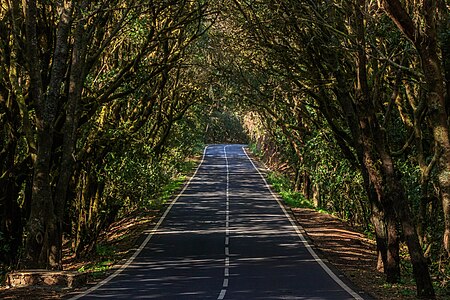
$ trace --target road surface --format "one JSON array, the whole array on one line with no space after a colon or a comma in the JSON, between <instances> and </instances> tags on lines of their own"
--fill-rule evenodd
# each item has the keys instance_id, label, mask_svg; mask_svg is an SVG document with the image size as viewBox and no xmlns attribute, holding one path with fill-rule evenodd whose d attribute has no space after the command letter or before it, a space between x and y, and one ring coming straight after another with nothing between
<instances>
[{"instance_id":1,"label":"road surface","mask_svg":"<svg viewBox=\"0 0 450 300\"><path fill-rule=\"evenodd\" d=\"M206 148L201 165L184 189L172 204L132 258L118 271L99 284L71 299L268 299L363 299L343 282L320 260L301 235L299 230L268 187L260 172L249 158L241 145L211 145Z\"/></svg>"}]
</instances>

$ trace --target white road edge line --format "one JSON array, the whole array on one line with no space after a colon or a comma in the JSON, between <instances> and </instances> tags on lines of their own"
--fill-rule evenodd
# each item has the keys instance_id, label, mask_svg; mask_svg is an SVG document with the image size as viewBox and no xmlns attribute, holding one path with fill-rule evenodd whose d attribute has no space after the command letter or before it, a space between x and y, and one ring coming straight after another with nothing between
<instances>
[{"instance_id":1,"label":"white road edge line","mask_svg":"<svg viewBox=\"0 0 450 300\"><path fill-rule=\"evenodd\" d=\"M267 189L268 189L274 199L275 199L290 222L300 239L314 259L333 280L355 299L360 300L365 300L360 295L353 290L338 277L323 261L315 252L309 244L301 232L299 228L291 216L286 210L284 206L279 198L277 194L274 193L264 176L256 166L248 154L245 147L242 147L242 149L254 168L258 173L263 180Z\"/></svg>"},{"instance_id":2,"label":"white road edge line","mask_svg":"<svg viewBox=\"0 0 450 300\"><path fill-rule=\"evenodd\" d=\"M209 146L206 146L204 149L202 159L200 163L197 167L194 173L179 193L170 204L155 226L153 228L147 235L145 239L131 257L118 269L112 274L94 286L84 292L69 299L70 300L76 300L89 294L104 285L117 276L127 268L136 258L141 252L148 243L152 237L156 232L170 211L173 206L178 200L185 191L195 177L198 171L202 165L205 159L206 153Z\"/></svg>"}]
</instances>

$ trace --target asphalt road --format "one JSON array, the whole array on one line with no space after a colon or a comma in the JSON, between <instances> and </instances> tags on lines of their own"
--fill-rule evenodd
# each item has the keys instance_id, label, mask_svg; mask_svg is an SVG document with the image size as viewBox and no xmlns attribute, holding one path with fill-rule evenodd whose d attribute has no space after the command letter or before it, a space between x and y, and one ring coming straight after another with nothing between
<instances>
[{"instance_id":1,"label":"asphalt road","mask_svg":"<svg viewBox=\"0 0 450 300\"><path fill-rule=\"evenodd\" d=\"M246 154L242 145L211 145L205 149L203 160L192 179L171 206L155 228L149 232L146 239L132 258L117 272L96 286L71 299L271 299L363 299L337 276L320 260L301 235L298 229L269 189L264 179Z\"/></svg>"}]
</instances>

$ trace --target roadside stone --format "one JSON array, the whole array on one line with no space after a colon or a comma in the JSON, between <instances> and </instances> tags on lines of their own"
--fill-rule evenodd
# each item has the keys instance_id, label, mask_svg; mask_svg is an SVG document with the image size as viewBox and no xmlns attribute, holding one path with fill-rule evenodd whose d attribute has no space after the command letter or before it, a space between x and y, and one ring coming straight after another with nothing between
<instances>
[{"instance_id":1,"label":"roadside stone","mask_svg":"<svg viewBox=\"0 0 450 300\"><path fill-rule=\"evenodd\" d=\"M20 270L8 273L7 275L6 282L7 286L12 287L24 287L28 286L37 285L58 286L72 288L80 286L87 283L87 274L74 271L52 271L40 269L33 270Z\"/></svg>"}]
</instances>

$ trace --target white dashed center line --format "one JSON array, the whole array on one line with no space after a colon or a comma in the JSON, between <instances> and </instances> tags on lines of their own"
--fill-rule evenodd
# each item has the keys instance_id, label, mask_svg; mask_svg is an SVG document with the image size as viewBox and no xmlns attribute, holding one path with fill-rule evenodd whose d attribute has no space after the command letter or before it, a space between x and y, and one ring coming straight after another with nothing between
<instances>
[{"instance_id":1,"label":"white dashed center line","mask_svg":"<svg viewBox=\"0 0 450 300\"><path fill-rule=\"evenodd\" d=\"M224 152L226 163L226 207L225 230L226 235L225 238L225 254L224 279L222 289L217 299L221 300L225 297L229 283L230 254L229 253L229 166L227 154L226 150L227 146L224 147Z\"/></svg>"}]
</instances>

